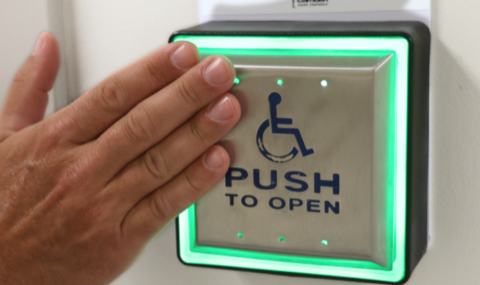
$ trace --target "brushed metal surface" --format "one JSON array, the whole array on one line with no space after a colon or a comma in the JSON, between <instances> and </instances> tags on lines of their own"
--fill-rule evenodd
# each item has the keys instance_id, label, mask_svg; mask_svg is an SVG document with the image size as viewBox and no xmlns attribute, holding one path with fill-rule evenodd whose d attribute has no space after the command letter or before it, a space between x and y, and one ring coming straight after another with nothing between
<instances>
[{"instance_id":1,"label":"brushed metal surface","mask_svg":"<svg viewBox=\"0 0 480 285\"><path fill-rule=\"evenodd\" d=\"M232 166L247 170L249 176L243 181L233 181L232 187L226 187L225 179L196 204L197 244L287 254L342 258L371 261L385 267L389 266L392 244L388 238L393 228L388 213L394 209L387 209L387 184L394 181L387 181L387 140L389 108L390 81L394 56L381 57L256 57L228 56L235 65L240 82L231 91L240 101L242 108L242 120L221 142L232 157ZM291 162L276 163L264 158L257 146L256 135L260 125L270 119L269 96L273 91L281 95L282 102L276 107L278 117L293 119L293 125L283 127L296 128L300 131L306 147L314 150L314 154L303 157L300 152ZM265 146L272 154L286 154L294 147L299 148L294 135L272 134L271 124L263 136ZM321 187L321 193L314 193L314 173L320 173L322 180L332 180L334 174L340 174L340 194L335 196L331 187ZM299 186L287 181L283 176L290 171L300 171L308 176L300 178L309 184L305 192L288 191L285 186ZM277 170L277 188L270 190L260 190L253 185L254 169L258 169L262 185L270 185L270 171ZM268 205L271 197L282 197L287 203L286 207L276 211ZM245 195L251 195L257 198L258 204L251 208L242 205L241 198ZM307 211L306 203L309 199L320 200L320 213ZM325 212L325 202L340 203L340 213ZM302 199L303 205L289 210L289 198ZM239 195L231 206L226 193ZM324 79L328 81L328 86L324 87L319 83ZM277 79L283 79L284 85L278 86ZM323 240L328 241L328 245L322 245ZM241 231L243 238L237 237Z\"/></svg>"}]
</instances>

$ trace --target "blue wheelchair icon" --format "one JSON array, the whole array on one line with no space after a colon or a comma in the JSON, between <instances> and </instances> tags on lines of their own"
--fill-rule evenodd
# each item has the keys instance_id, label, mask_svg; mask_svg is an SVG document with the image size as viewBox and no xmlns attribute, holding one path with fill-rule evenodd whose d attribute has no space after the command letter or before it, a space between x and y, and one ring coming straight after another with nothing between
<instances>
[{"instance_id":1,"label":"blue wheelchair icon","mask_svg":"<svg viewBox=\"0 0 480 285\"><path fill-rule=\"evenodd\" d=\"M289 118L277 118L277 107L281 102L281 97L279 93L274 92L269 95L268 99L270 106L270 121L267 118L260 126L257 132L256 139L259 150L262 154L265 157L269 160L276 163L284 163L289 161L293 159L297 156L298 152L297 148L293 147L291 151L287 154L282 156L278 156L271 153L266 149L263 141L263 137L265 132L270 126L270 122L271 121L271 128L273 134L279 134L294 135L303 157L310 155L314 153L314 149L307 149L306 147L299 129L293 128L283 128L278 125L292 125L293 120Z\"/></svg>"}]
</instances>

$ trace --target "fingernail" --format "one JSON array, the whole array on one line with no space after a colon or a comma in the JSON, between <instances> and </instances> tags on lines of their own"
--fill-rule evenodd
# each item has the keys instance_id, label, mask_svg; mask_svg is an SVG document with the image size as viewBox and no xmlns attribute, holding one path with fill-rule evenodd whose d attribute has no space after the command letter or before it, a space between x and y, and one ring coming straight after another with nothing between
<instances>
[{"instance_id":1,"label":"fingernail","mask_svg":"<svg viewBox=\"0 0 480 285\"><path fill-rule=\"evenodd\" d=\"M209 116L215 121L221 122L226 121L234 116L235 112L230 98L226 95L225 97L215 103L211 108L209 112Z\"/></svg>"},{"instance_id":2,"label":"fingernail","mask_svg":"<svg viewBox=\"0 0 480 285\"><path fill-rule=\"evenodd\" d=\"M185 44L183 44L174 51L171 57L172 64L176 67L180 69L184 69L192 67L198 63L198 56L195 50L194 50L189 46Z\"/></svg>"},{"instance_id":3,"label":"fingernail","mask_svg":"<svg viewBox=\"0 0 480 285\"><path fill-rule=\"evenodd\" d=\"M217 169L223 166L223 165L225 161L224 152L222 151L217 147L213 147L204 157L204 161L207 167L211 169Z\"/></svg>"},{"instance_id":4,"label":"fingernail","mask_svg":"<svg viewBox=\"0 0 480 285\"><path fill-rule=\"evenodd\" d=\"M45 33L43 33L38 39L34 50L32 54L32 55L36 55L40 53L43 49L45 45L46 41L45 40Z\"/></svg>"},{"instance_id":5,"label":"fingernail","mask_svg":"<svg viewBox=\"0 0 480 285\"><path fill-rule=\"evenodd\" d=\"M232 67L230 63L225 58L221 57L217 57L216 59L212 61L206 69L204 74L206 81L212 85L222 85L228 82L233 82L234 76L232 72Z\"/></svg>"}]
</instances>

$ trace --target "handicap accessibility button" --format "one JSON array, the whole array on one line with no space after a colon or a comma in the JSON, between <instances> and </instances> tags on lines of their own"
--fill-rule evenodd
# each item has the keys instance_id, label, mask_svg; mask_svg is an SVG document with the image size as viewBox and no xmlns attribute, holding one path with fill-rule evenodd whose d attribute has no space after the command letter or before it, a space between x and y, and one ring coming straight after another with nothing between
<instances>
[{"instance_id":1,"label":"handicap accessibility button","mask_svg":"<svg viewBox=\"0 0 480 285\"><path fill-rule=\"evenodd\" d=\"M390 194L394 169L389 166L393 153L389 147L395 126L389 123L396 113L392 101L396 98L389 82L396 65L390 53L376 57L288 57L273 68L268 66L277 58L262 55L254 59L238 56L228 56L237 67L236 74L242 81L229 91L238 98L243 111L242 119L228 135L220 141L233 158L224 180L219 183L202 199L195 204L195 244L200 246L272 253L276 256L296 256L320 258L334 258L366 263L385 268L392 266L394 253L388 245L393 244L393 228L388 220L394 216L393 198ZM328 79L327 88L321 84L322 79ZM277 84L280 77L284 84Z\"/></svg>"},{"instance_id":2,"label":"handicap accessibility button","mask_svg":"<svg viewBox=\"0 0 480 285\"><path fill-rule=\"evenodd\" d=\"M267 119L260 125L256 136L257 146L261 154L270 161L277 163L285 163L291 161L297 156L298 152L297 148L293 147L289 153L284 155L276 155L269 152L265 146L263 137L266 131L270 126L270 122L271 120L271 130L272 134L294 135L301 153L304 157L314 153L314 149L307 149L299 129L295 128L285 128L278 125L293 125L293 119L289 118L279 118L277 115L277 106L281 104L282 99L280 94L274 92L270 94L268 99L270 108L270 121Z\"/></svg>"}]
</instances>

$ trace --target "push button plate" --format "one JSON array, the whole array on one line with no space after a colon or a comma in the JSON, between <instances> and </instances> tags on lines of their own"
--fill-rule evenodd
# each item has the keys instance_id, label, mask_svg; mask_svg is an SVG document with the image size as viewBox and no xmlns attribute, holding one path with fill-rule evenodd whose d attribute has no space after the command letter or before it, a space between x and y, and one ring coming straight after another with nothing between
<instances>
[{"instance_id":1,"label":"push button plate","mask_svg":"<svg viewBox=\"0 0 480 285\"><path fill-rule=\"evenodd\" d=\"M395 54L389 51L373 56L312 57L228 56L236 66L238 82L231 91L242 104L242 120L221 142L232 158L232 168L226 178L196 204L197 244L203 245L301 255L368 260L387 267L393 244L392 208L387 208L393 195L393 178L388 176L389 159L388 154L389 135L393 134L394 118ZM241 178L241 172L248 174Z\"/></svg>"}]
</instances>

